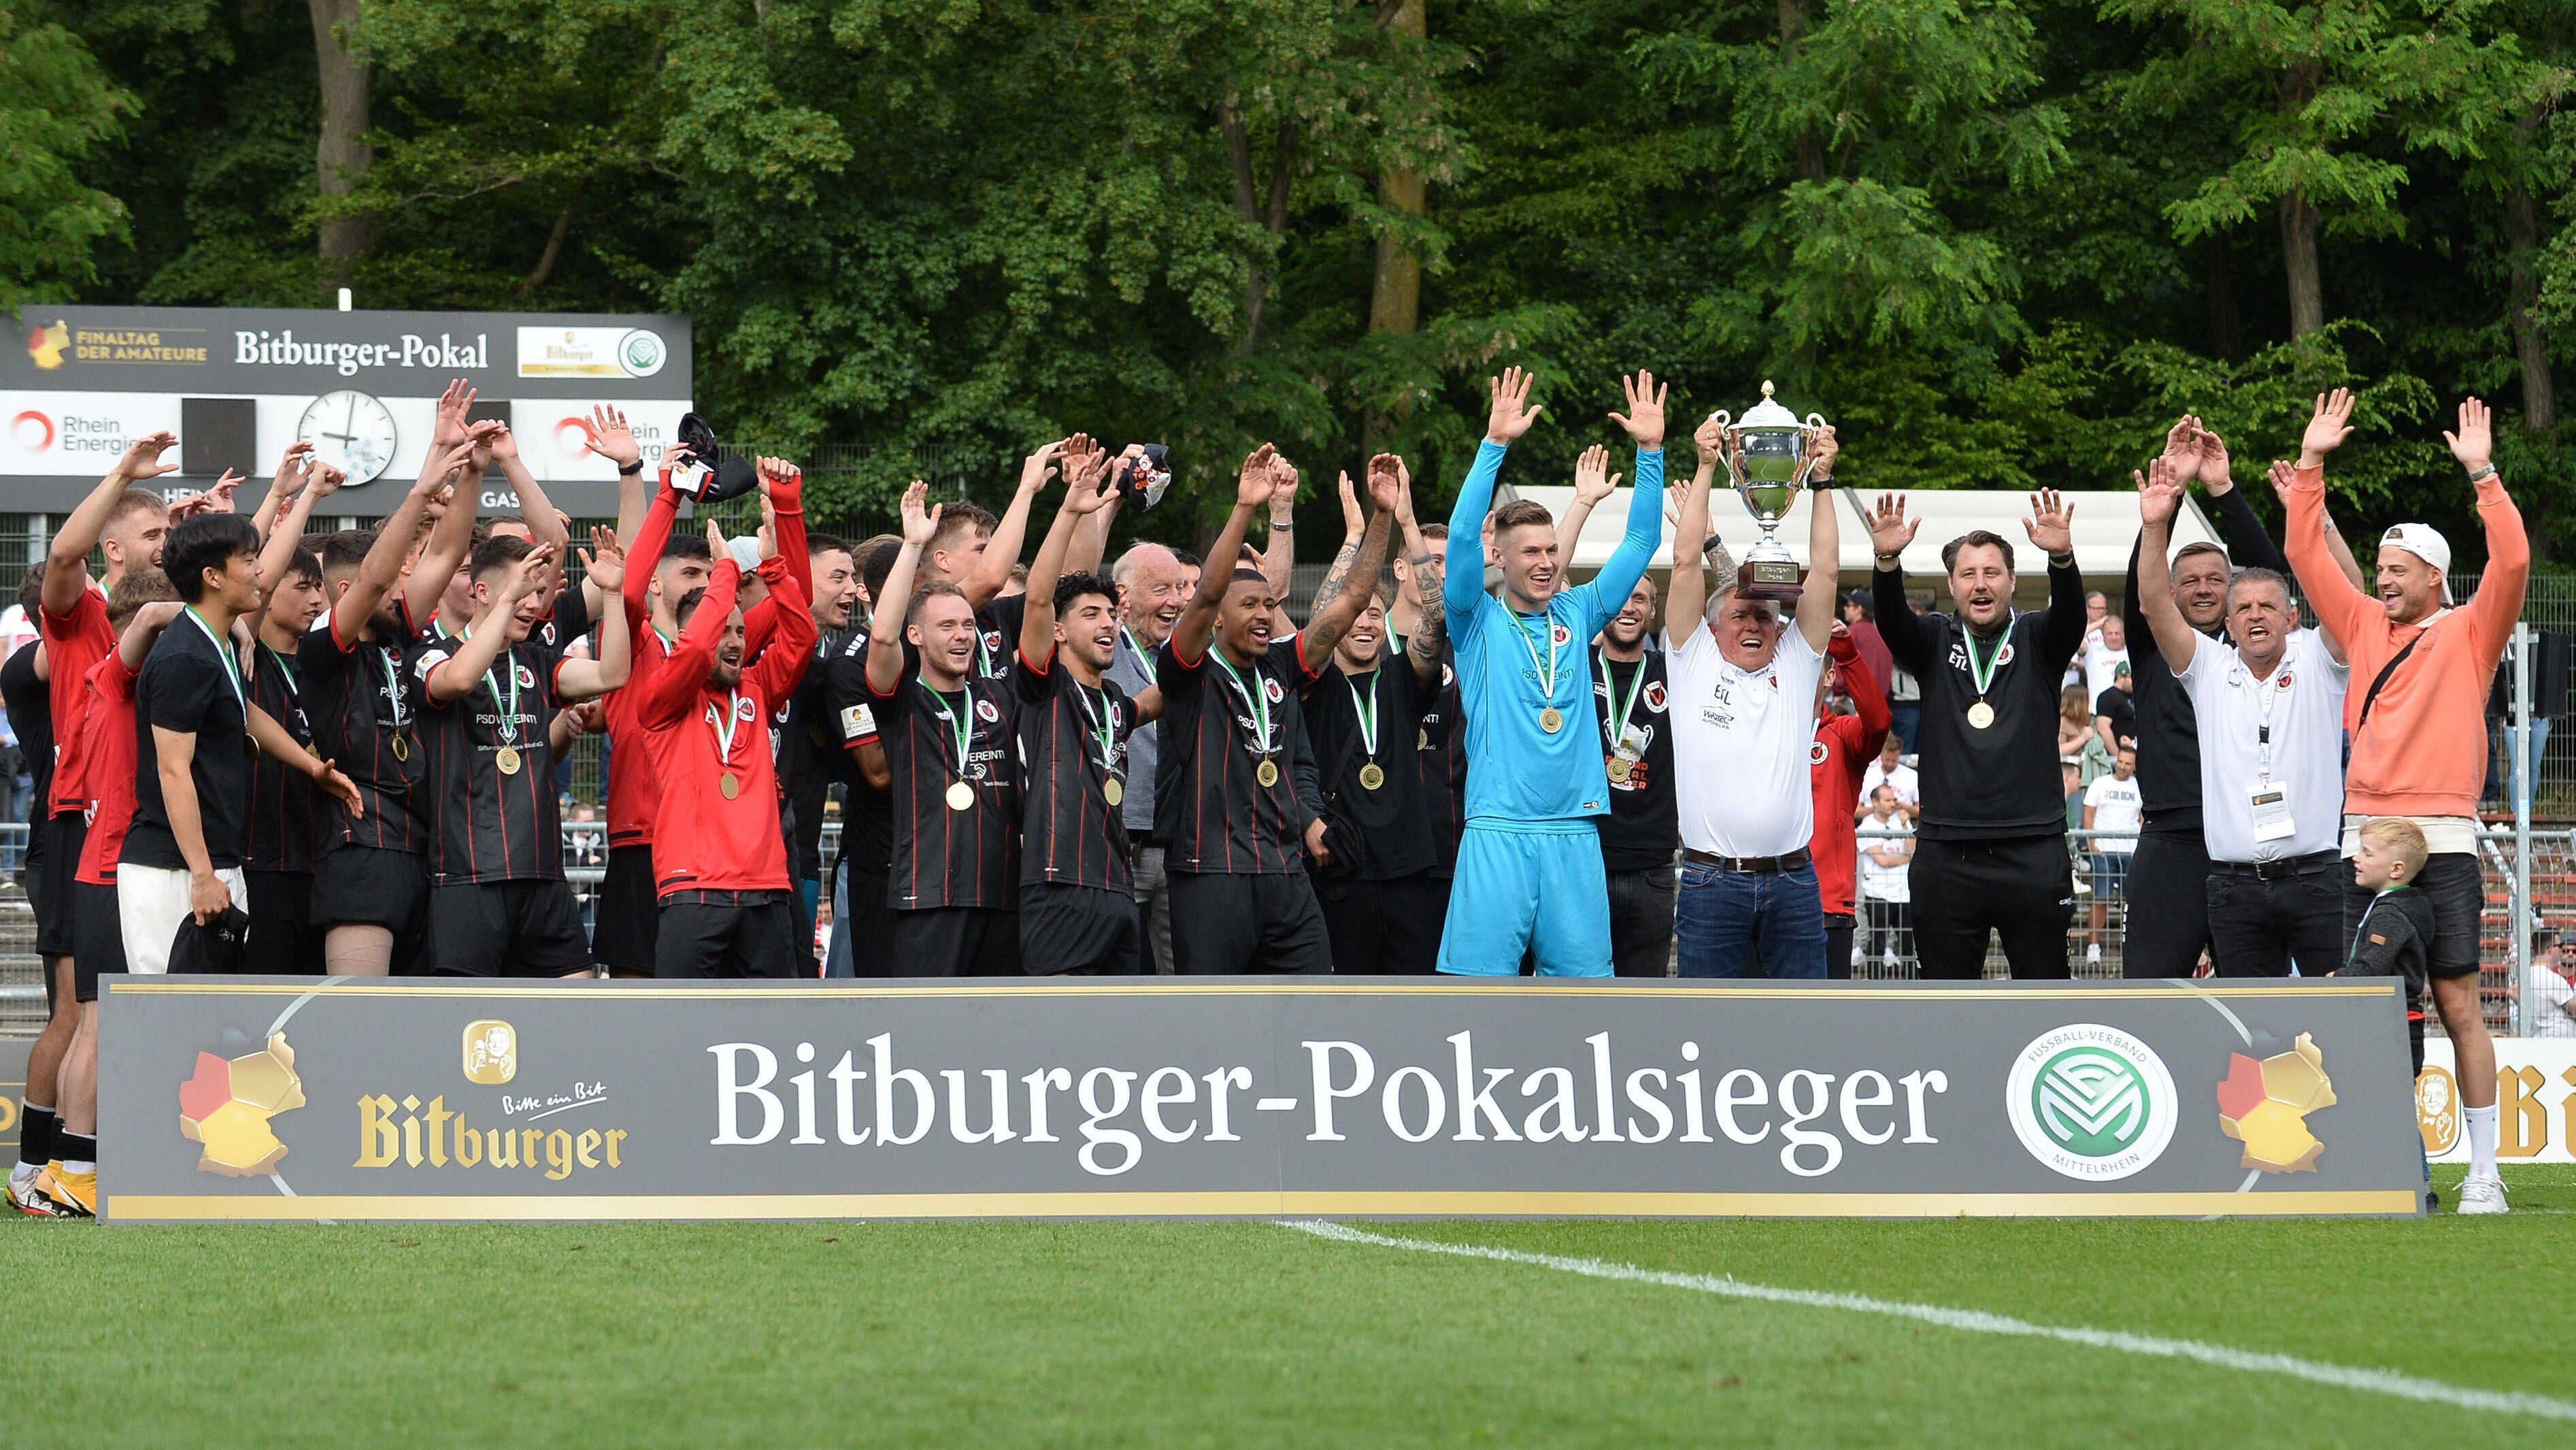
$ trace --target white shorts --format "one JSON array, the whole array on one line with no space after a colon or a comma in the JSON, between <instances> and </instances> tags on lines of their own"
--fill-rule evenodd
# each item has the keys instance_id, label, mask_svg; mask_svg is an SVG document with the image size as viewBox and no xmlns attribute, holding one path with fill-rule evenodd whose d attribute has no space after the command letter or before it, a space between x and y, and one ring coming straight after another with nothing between
<instances>
[{"instance_id":1,"label":"white shorts","mask_svg":"<svg viewBox=\"0 0 2576 1450\"><path fill-rule=\"evenodd\" d=\"M129 972L140 975L167 975L171 951L181 925L192 917L189 871L183 869L155 868L127 862L119 864L117 885L119 916ZM217 870L235 907L247 911L245 872L240 867Z\"/></svg>"}]
</instances>

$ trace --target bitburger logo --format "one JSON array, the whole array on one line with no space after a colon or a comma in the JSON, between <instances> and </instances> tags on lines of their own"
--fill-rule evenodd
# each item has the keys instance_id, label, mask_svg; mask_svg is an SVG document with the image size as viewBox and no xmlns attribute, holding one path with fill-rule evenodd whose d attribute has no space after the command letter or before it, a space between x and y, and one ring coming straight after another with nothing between
<instances>
[{"instance_id":1,"label":"bitburger logo","mask_svg":"<svg viewBox=\"0 0 2576 1450\"><path fill-rule=\"evenodd\" d=\"M622 1169L628 1129L598 1126L596 1113L541 1127L526 1125L604 1103L609 1095L605 1080L575 1081L554 1092L539 1088L517 1093L461 1092L452 1108L447 1094L375 1093L358 1096L358 1154L352 1166L362 1169L489 1169L534 1171L550 1182L562 1182L581 1170ZM520 1077L524 1043L513 1025L501 1019L480 1019L464 1024L461 1075L474 1088L512 1084ZM501 1118L502 1127L476 1127L468 1117Z\"/></svg>"},{"instance_id":2,"label":"bitburger logo","mask_svg":"<svg viewBox=\"0 0 2576 1450\"><path fill-rule=\"evenodd\" d=\"M2178 1101L2171 1074L2156 1053L2137 1037L2102 1024L2065 1025L2035 1039L2016 1056L2007 1083L2007 1112L2017 1137L2037 1161L2064 1176L2090 1182L2109 1182L2129 1177L2154 1163L2170 1143L2178 1118Z\"/></svg>"}]
</instances>

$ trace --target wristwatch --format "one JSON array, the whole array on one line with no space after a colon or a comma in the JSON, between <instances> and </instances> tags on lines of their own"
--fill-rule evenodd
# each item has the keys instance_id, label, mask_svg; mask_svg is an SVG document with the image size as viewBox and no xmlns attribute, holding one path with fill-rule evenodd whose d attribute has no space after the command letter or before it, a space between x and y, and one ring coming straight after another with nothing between
<instances>
[{"instance_id":1,"label":"wristwatch","mask_svg":"<svg viewBox=\"0 0 2576 1450\"><path fill-rule=\"evenodd\" d=\"M2468 482L2475 483L2496 475L2498 471L2496 465L2491 462L2480 469L2470 474L2468 478Z\"/></svg>"},{"instance_id":2,"label":"wristwatch","mask_svg":"<svg viewBox=\"0 0 2576 1450\"><path fill-rule=\"evenodd\" d=\"M1274 518L1270 522L1269 527L1273 532L1293 529L1293 518L1286 520Z\"/></svg>"}]
</instances>

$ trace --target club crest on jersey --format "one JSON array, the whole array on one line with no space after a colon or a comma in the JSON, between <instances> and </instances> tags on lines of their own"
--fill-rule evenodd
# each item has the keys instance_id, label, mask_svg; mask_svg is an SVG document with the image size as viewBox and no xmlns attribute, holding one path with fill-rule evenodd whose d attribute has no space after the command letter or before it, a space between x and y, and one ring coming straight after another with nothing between
<instances>
[{"instance_id":1,"label":"club crest on jersey","mask_svg":"<svg viewBox=\"0 0 2576 1450\"><path fill-rule=\"evenodd\" d=\"M987 652L997 653L1003 649L1003 635L998 631L985 631L982 636L983 646Z\"/></svg>"},{"instance_id":2,"label":"club crest on jersey","mask_svg":"<svg viewBox=\"0 0 2576 1450\"><path fill-rule=\"evenodd\" d=\"M1810 765L1822 765L1826 763L1829 757L1829 751L1825 742L1820 740L1811 742L1810 751Z\"/></svg>"},{"instance_id":3,"label":"club crest on jersey","mask_svg":"<svg viewBox=\"0 0 2576 1450\"><path fill-rule=\"evenodd\" d=\"M1571 641L1572 635L1570 628L1561 622L1552 624L1551 635L1554 644L1561 647Z\"/></svg>"},{"instance_id":4,"label":"club crest on jersey","mask_svg":"<svg viewBox=\"0 0 2576 1450\"><path fill-rule=\"evenodd\" d=\"M2278 673L2276 689L2286 690L2292 687L2294 680L2292 673L2286 670Z\"/></svg>"},{"instance_id":5,"label":"club crest on jersey","mask_svg":"<svg viewBox=\"0 0 2576 1450\"><path fill-rule=\"evenodd\" d=\"M516 665L515 672L518 684L521 689L533 689L536 683L536 676L531 667L524 663Z\"/></svg>"},{"instance_id":6,"label":"club crest on jersey","mask_svg":"<svg viewBox=\"0 0 2576 1450\"><path fill-rule=\"evenodd\" d=\"M1263 683L1264 692L1269 701L1275 704L1280 703L1284 700L1284 690L1278 679L1265 676Z\"/></svg>"},{"instance_id":7,"label":"club crest on jersey","mask_svg":"<svg viewBox=\"0 0 2576 1450\"><path fill-rule=\"evenodd\" d=\"M1668 698L1665 681L1656 680L1648 682L1641 699L1650 712L1658 714L1666 713Z\"/></svg>"},{"instance_id":8,"label":"club crest on jersey","mask_svg":"<svg viewBox=\"0 0 2576 1450\"><path fill-rule=\"evenodd\" d=\"M977 699L975 709L978 718L989 724L998 722L999 714L997 707L988 699Z\"/></svg>"},{"instance_id":9,"label":"club crest on jersey","mask_svg":"<svg viewBox=\"0 0 2576 1450\"><path fill-rule=\"evenodd\" d=\"M733 707L736 718L741 721L748 722L756 718L758 713L757 703L750 697L737 697Z\"/></svg>"}]
</instances>

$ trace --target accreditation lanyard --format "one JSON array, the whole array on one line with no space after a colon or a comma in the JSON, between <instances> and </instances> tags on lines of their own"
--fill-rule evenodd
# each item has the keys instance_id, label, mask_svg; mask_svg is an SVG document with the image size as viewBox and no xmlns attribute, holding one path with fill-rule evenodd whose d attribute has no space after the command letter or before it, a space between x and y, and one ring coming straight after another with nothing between
<instances>
[{"instance_id":1,"label":"accreditation lanyard","mask_svg":"<svg viewBox=\"0 0 2576 1450\"><path fill-rule=\"evenodd\" d=\"M954 740L958 775L962 778L966 775L972 732L972 690L960 691L961 705L951 706L945 694L923 685L923 689L930 694L937 706L936 714L949 728Z\"/></svg>"},{"instance_id":2,"label":"accreditation lanyard","mask_svg":"<svg viewBox=\"0 0 2576 1450\"><path fill-rule=\"evenodd\" d=\"M1615 684L1605 649L1597 653L1604 688L1617 706L1613 716L1609 721L1611 746L1615 750L1623 744L1635 704L1641 693L1646 672L1644 659L1640 659L1623 703L1616 703Z\"/></svg>"},{"instance_id":3,"label":"accreditation lanyard","mask_svg":"<svg viewBox=\"0 0 2576 1450\"><path fill-rule=\"evenodd\" d=\"M1121 639L1129 649L1150 672L1152 656L1125 625L1121 625L1119 630Z\"/></svg>"},{"instance_id":4,"label":"accreditation lanyard","mask_svg":"<svg viewBox=\"0 0 2576 1450\"><path fill-rule=\"evenodd\" d=\"M1087 731L1098 745L1098 758L1104 769L1111 769L1116 719L1104 708L1094 708L1091 688L1075 682L1077 698L1087 722ZM1102 706L1106 706L1106 694L1102 691Z\"/></svg>"},{"instance_id":5,"label":"accreditation lanyard","mask_svg":"<svg viewBox=\"0 0 2576 1450\"><path fill-rule=\"evenodd\" d=\"M2273 707L2282 689L2281 682L2287 662L2286 654L2276 665L2270 676L2255 683L2259 702L2258 729L2258 773L2261 780L2269 782L2272 776L2271 766L2273 753L2272 722Z\"/></svg>"},{"instance_id":6,"label":"accreditation lanyard","mask_svg":"<svg viewBox=\"0 0 2576 1450\"><path fill-rule=\"evenodd\" d=\"M1364 757L1373 761L1377 753L1379 733L1378 724L1377 695L1378 670L1368 673L1370 687L1365 705L1355 684L1345 677L1346 688L1349 688L1360 735Z\"/></svg>"},{"instance_id":7,"label":"accreditation lanyard","mask_svg":"<svg viewBox=\"0 0 2576 1450\"><path fill-rule=\"evenodd\" d=\"M1549 644L1546 660L1542 666L1536 645L1529 635L1527 618L1517 613L1513 615L1516 634L1529 655L1541 687L1543 703L1553 703L1558 675L1558 653L1560 645L1556 630L1556 625L1552 612L1542 616Z\"/></svg>"},{"instance_id":8,"label":"accreditation lanyard","mask_svg":"<svg viewBox=\"0 0 2576 1450\"><path fill-rule=\"evenodd\" d=\"M1247 710L1254 716L1259 736L1256 746L1257 752L1266 757L1275 752L1275 738L1267 691L1250 689L1242 677L1223 654L1221 649L1211 648L1210 656L1226 674L1236 690L1246 701Z\"/></svg>"},{"instance_id":9,"label":"accreditation lanyard","mask_svg":"<svg viewBox=\"0 0 2576 1450\"><path fill-rule=\"evenodd\" d=\"M1998 633L1994 654L1980 661L1977 636L1962 625L1972 682L1978 699L1982 702L1990 691L1993 678L1999 669L2018 615L2017 610L2009 613L2005 629Z\"/></svg>"},{"instance_id":10,"label":"accreditation lanyard","mask_svg":"<svg viewBox=\"0 0 2576 1450\"><path fill-rule=\"evenodd\" d=\"M521 692L515 656L506 645L494 662L502 670L510 683L506 705L499 686L494 680L491 665L483 672L482 682L495 706L498 722L495 730L504 746L515 746L518 742L518 727ZM461 639L471 641L471 628L469 624L464 628Z\"/></svg>"},{"instance_id":11,"label":"accreditation lanyard","mask_svg":"<svg viewBox=\"0 0 2576 1450\"><path fill-rule=\"evenodd\" d=\"M224 665L225 675L235 694L246 724L247 708L246 694L237 661L218 635L192 605L184 606L187 613L205 635Z\"/></svg>"},{"instance_id":12,"label":"accreditation lanyard","mask_svg":"<svg viewBox=\"0 0 2576 1450\"><path fill-rule=\"evenodd\" d=\"M721 710L713 700L707 703L707 717L717 739L719 766L729 764L741 722L742 697L736 689L729 693L728 703Z\"/></svg>"}]
</instances>

